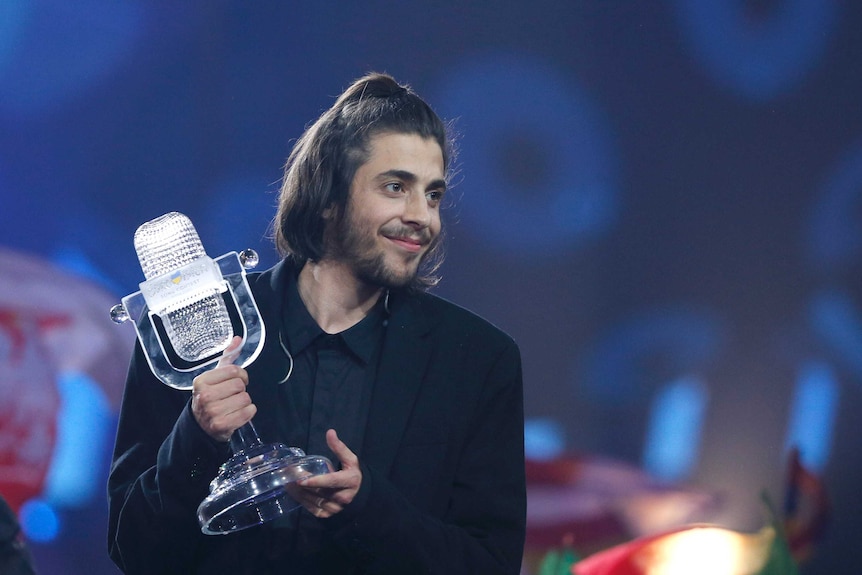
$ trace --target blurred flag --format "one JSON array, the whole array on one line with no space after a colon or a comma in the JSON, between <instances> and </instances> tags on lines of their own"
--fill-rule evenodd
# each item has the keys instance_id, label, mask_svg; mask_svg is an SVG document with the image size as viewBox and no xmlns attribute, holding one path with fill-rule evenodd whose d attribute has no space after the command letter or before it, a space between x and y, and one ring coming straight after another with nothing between
<instances>
[{"instance_id":1,"label":"blurred flag","mask_svg":"<svg viewBox=\"0 0 862 575\"><path fill-rule=\"evenodd\" d=\"M0 492L15 512L24 502L42 491L56 441L56 423L59 406L59 397L55 384L56 370L44 343L39 336L40 323L62 322L64 316L50 315L33 310L4 308L0 308Z\"/></svg>"},{"instance_id":2,"label":"blurred flag","mask_svg":"<svg viewBox=\"0 0 862 575\"><path fill-rule=\"evenodd\" d=\"M743 533L711 525L690 525L651 536L642 537L597 553L574 565L571 570L572 575L679 575L695 573L699 575L797 575L798 563L809 556L814 546L821 538L830 514L830 504L822 483L819 478L801 465L798 450L793 450L789 456L787 482L783 518L778 517L767 496L762 496L771 516L771 524L754 533Z\"/></svg>"},{"instance_id":3,"label":"blurred flag","mask_svg":"<svg viewBox=\"0 0 862 575\"><path fill-rule=\"evenodd\" d=\"M15 511L23 502L42 493L59 439L58 416L64 407L63 398L57 386L60 374L84 374L97 385L114 410L118 407L134 338L134 330L115 325L109 319L108 311L118 300L90 282L61 270L38 258L0 248L0 491ZM79 467L87 465L93 454L80 454L74 460ZM68 433L86 433L88 429L77 426ZM86 442L78 442L86 449Z\"/></svg>"},{"instance_id":4,"label":"blurred flag","mask_svg":"<svg viewBox=\"0 0 862 575\"><path fill-rule=\"evenodd\" d=\"M746 534L715 526L695 525L648 537L643 537L598 553L574 565L571 571L574 575L711 575L796 575L798 571L789 551L786 540L774 526L768 526L755 533Z\"/></svg>"},{"instance_id":5,"label":"blurred flag","mask_svg":"<svg viewBox=\"0 0 862 575\"><path fill-rule=\"evenodd\" d=\"M831 514L831 504L821 479L802 465L798 449L792 449L789 455L786 490L784 504L784 529L792 555L799 562L803 562L810 557L816 544L820 541L828 525Z\"/></svg>"},{"instance_id":6,"label":"blurred flag","mask_svg":"<svg viewBox=\"0 0 862 575\"><path fill-rule=\"evenodd\" d=\"M113 407L118 409L135 335L130 326L118 326L109 320L109 309L121 299L107 292L93 282L67 272L44 260L0 247L0 309L16 314L24 314L37 322L41 343L57 371L84 373L98 383Z\"/></svg>"},{"instance_id":7,"label":"blurred flag","mask_svg":"<svg viewBox=\"0 0 862 575\"><path fill-rule=\"evenodd\" d=\"M546 461L527 460L528 507L527 512L527 551L543 553L559 547L564 540L571 540L574 549L586 554L635 537L685 524L692 521L702 521L717 508L718 498L713 494L682 486L670 485L658 481L637 467L606 458L565 456Z\"/></svg>"}]
</instances>

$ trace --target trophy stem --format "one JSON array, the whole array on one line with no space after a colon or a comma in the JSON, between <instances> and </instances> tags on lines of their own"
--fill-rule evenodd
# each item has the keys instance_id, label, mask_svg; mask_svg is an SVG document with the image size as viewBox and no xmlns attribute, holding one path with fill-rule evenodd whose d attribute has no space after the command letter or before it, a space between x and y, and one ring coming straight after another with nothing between
<instances>
[{"instance_id":1,"label":"trophy stem","mask_svg":"<svg viewBox=\"0 0 862 575\"><path fill-rule=\"evenodd\" d=\"M234 431L230 439L230 446L233 453L236 454L242 451L261 445L262 443L252 421L250 421Z\"/></svg>"}]
</instances>

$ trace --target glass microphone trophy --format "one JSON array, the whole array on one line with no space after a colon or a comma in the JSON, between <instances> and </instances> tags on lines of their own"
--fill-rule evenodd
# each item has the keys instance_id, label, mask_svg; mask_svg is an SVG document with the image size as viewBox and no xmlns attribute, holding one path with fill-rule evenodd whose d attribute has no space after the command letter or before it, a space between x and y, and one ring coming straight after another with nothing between
<instances>
[{"instance_id":1,"label":"glass microphone trophy","mask_svg":"<svg viewBox=\"0 0 862 575\"><path fill-rule=\"evenodd\" d=\"M135 233L134 244L145 278L138 291L122 298L122 303L111 309L111 317L117 324L132 319L149 366L156 377L169 387L191 391L194 377L215 366L236 333L243 339L235 362L245 368L256 359L265 344L265 328L244 273L258 264L255 251L231 252L215 259L208 258L189 218L177 212L171 212L141 225ZM333 468L328 458L305 454L301 449L278 443L263 445L252 423L248 422L234 432L230 440L233 454L210 484L210 494L197 508L198 519L204 534L228 534L275 519L298 507L286 491L287 485L305 478L330 472Z\"/></svg>"}]
</instances>

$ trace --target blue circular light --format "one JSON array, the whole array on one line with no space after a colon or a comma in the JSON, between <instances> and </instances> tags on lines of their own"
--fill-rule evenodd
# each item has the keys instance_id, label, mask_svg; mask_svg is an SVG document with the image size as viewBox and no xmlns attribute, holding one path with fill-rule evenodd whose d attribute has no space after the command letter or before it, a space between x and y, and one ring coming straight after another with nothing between
<instances>
[{"instance_id":1,"label":"blue circular light","mask_svg":"<svg viewBox=\"0 0 862 575\"><path fill-rule=\"evenodd\" d=\"M32 499L23 504L19 512L19 518L22 530L27 539L36 542L49 542L55 539L60 531L60 520L54 508L42 500L36 499Z\"/></svg>"},{"instance_id":2,"label":"blue circular light","mask_svg":"<svg viewBox=\"0 0 862 575\"><path fill-rule=\"evenodd\" d=\"M524 421L525 453L527 458L537 460L549 460L564 454L565 450L565 433L561 423L549 418L532 418Z\"/></svg>"},{"instance_id":3,"label":"blue circular light","mask_svg":"<svg viewBox=\"0 0 862 575\"><path fill-rule=\"evenodd\" d=\"M676 0L674 4L683 34L695 57L708 73L718 84L741 96L757 101L768 100L795 87L817 63L825 51L836 20L836 8L834 0L789 0L775 3L768 13L760 16L747 14L745 10L752 10L750 3L733 0Z\"/></svg>"},{"instance_id":4,"label":"blue circular light","mask_svg":"<svg viewBox=\"0 0 862 575\"><path fill-rule=\"evenodd\" d=\"M463 134L459 154L459 166L464 172L456 183L464 198L458 206L468 233L490 246L511 253L533 257L557 255L607 230L614 219L617 210L616 167L608 129L602 116L586 94L568 82L554 69L542 62L523 55L498 53L472 59L455 68L445 81L438 99L444 116L457 118L457 130Z\"/></svg>"}]
</instances>

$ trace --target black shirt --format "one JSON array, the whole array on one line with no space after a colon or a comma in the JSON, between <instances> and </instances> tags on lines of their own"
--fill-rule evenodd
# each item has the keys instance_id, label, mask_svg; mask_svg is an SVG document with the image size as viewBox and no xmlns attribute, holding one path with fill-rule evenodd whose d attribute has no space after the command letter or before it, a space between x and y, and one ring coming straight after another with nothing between
<instances>
[{"instance_id":1,"label":"black shirt","mask_svg":"<svg viewBox=\"0 0 862 575\"><path fill-rule=\"evenodd\" d=\"M288 277L287 300L283 309L281 342L293 359L293 369L288 379L280 385L280 434L290 446L300 447L309 454L327 456L338 469L339 463L326 444L325 433L330 427L337 431L340 439L357 455L361 456L361 447L386 318L382 297L360 323L338 334L328 334L321 329L309 313L299 295L296 278Z\"/></svg>"},{"instance_id":2,"label":"black shirt","mask_svg":"<svg viewBox=\"0 0 862 575\"><path fill-rule=\"evenodd\" d=\"M311 455L322 455L330 459L336 469L340 469L340 462L327 446L325 434L328 429L336 429L339 437L357 456L361 457L361 448L379 356L388 315L382 298L359 323L338 334L326 334L309 313L299 294L296 276L288 274L281 330L278 336L284 352L293 361L288 377L279 384L279 436L289 447L299 447ZM273 566L287 560L302 573L329 572L328 563L340 561L335 555L327 556L324 552L326 535L318 520L302 508L271 523L264 545Z\"/></svg>"}]
</instances>

